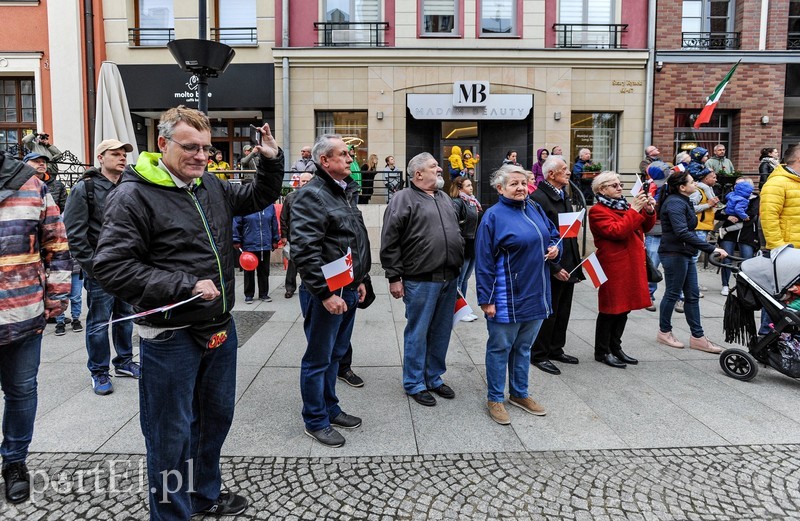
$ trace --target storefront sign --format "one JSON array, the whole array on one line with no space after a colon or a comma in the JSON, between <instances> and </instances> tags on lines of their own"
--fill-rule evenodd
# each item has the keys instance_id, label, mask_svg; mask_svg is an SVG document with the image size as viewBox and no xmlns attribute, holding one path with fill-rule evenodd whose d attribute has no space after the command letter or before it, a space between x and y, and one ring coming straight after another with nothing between
<instances>
[{"instance_id":1,"label":"storefront sign","mask_svg":"<svg viewBox=\"0 0 800 521\"><path fill-rule=\"evenodd\" d=\"M486 105L489 94L489 82L455 82L453 88L453 106L462 107L481 107Z\"/></svg>"},{"instance_id":2,"label":"storefront sign","mask_svg":"<svg viewBox=\"0 0 800 521\"><path fill-rule=\"evenodd\" d=\"M454 96L447 94L407 94L407 106L412 116L416 119L459 120L522 120L527 118L533 106L533 96L526 94L497 94L487 95L484 106L454 106Z\"/></svg>"}]
</instances>

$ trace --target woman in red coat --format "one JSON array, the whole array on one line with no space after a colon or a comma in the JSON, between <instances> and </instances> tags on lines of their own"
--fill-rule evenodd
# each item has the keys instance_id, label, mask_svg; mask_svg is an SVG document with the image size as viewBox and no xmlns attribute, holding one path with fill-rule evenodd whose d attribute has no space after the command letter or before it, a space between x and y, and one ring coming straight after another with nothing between
<instances>
[{"instance_id":1,"label":"woman in red coat","mask_svg":"<svg viewBox=\"0 0 800 521\"><path fill-rule=\"evenodd\" d=\"M620 346L629 311L650 307L650 301L645 261L644 234L652 228L656 219L654 208L655 202L651 196L641 192L629 203L623 194L622 183L615 172L603 172L593 180L592 187L597 202L589 211L589 226L594 238L597 257L608 279L598 290L598 313L595 336L595 360L616 368L624 368L628 364L638 364L637 360L625 354Z\"/></svg>"}]
</instances>

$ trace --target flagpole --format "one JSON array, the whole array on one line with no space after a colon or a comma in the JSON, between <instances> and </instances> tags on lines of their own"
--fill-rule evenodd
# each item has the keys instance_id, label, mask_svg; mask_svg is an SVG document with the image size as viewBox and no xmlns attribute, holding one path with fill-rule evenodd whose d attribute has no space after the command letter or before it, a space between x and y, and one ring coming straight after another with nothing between
<instances>
[{"instance_id":1,"label":"flagpole","mask_svg":"<svg viewBox=\"0 0 800 521\"><path fill-rule=\"evenodd\" d=\"M572 276L570 275L577 270L582 264L586 262L586 261L589 257L588 256L582 260L575 268L568 273L568 276Z\"/></svg>"}]
</instances>

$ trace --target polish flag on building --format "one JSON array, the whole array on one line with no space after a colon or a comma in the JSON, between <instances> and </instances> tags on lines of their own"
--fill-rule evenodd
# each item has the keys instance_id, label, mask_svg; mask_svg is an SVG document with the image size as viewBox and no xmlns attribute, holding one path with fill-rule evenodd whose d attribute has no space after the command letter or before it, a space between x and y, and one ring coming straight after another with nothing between
<instances>
[{"instance_id":1,"label":"polish flag on building","mask_svg":"<svg viewBox=\"0 0 800 521\"><path fill-rule=\"evenodd\" d=\"M583 208L580 212L560 213L558 214L559 224L559 231L561 238L577 238L581 227L585 212Z\"/></svg>"},{"instance_id":2,"label":"polish flag on building","mask_svg":"<svg viewBox=\"0 0 800 521\"><path fill-rule=\"evenodd\" d=\"M586 273L592 282L595 288L599 288L602 284L608 280L606 275L600 264L595 252L594 252L581 262Z\"/></svg>"},{"instance_id":3,"label":"polish flag on building","mask_svg":"<svg viewBox=\"0 0 800 521\"><path fill-rule=\"evenodd\" d=\"M354 282L353 263L352 259L351 248L348 248L346 255L327 264L322 266L322 271L328 285L329 291L335 291L348 285Z\"/></svg>"},{"instance_id":4,"label":"polish flag on building","mask_svg":"<svg viewBox=\"0 0 800 521\"><path fill-rule=\"evenodd\" d=\"M702 124L709 123L713 112L718 104L719 100L727 85L730 81L739 63L737 62L718 85L712 94L707 99L706 104L697 118L693 126L694 129L699 129Z\"/></svg>"},{"instance_id":5,"label":"polish flag on building","mask_svg":"<svg viewBox=\"0 0 800 521\"><path fill-rule=\"evenodd\" d=\"M473 311L459 291L458 292L458 296L455 305L452 327L455 328L456 324L465 316L472 313Z\"/></svg>"}]
</instances>

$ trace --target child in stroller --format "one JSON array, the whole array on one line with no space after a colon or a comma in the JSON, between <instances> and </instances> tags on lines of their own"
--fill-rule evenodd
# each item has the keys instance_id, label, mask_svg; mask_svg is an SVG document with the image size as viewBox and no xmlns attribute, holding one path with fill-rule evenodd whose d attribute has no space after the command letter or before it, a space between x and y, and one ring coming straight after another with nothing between
<instances>
[{"instance_id":1,"label":"child in stroller","mask_svg":"<svg viewBox=\"0 0 800 521\"><path fill-rule=\"evenodd\" d=\"M758 373L758 363L767 365L790 377L800 379L800 290L800 252L791 245L786 245L771 251L769 256L758 256L745 260L729 256L734 262L740 262L739 266L729 266L736 276L736 286L727 297L724 310L723 326L726 342L736 342L747 346L748 351L734 348L723 351L720 356L721 367L729 377L741 380L750 380ZM755 327L754 311L764 309L772 319L771 331L764 335L758 335ZM712 257L712 265L723 266L716 257Z\"/></svg>"}]
</instances>

